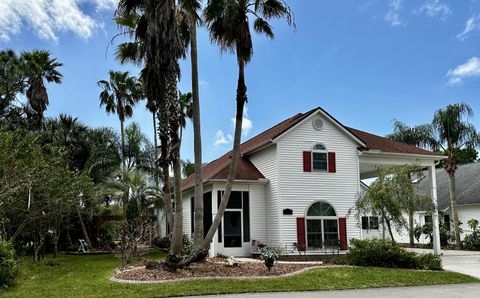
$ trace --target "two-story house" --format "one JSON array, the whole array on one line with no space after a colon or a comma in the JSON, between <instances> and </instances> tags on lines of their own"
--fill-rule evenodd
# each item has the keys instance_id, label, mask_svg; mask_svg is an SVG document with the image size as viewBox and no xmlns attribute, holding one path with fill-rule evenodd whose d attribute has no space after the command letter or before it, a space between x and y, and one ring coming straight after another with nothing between
<instances>
[{"instance_id":1,"label":"two-story house","mask_svg":"<svg viewBox=\"0 0 480 298\"><path fill-rule=\"evenodd\" d=\"M328 243L339 242L342 249L346 249L351 238L363 238L362 226L354 216L348 214L361 190L361 180L376 176L379 167L416 163L433 170L436 161L442 158L431 152L345 126L321 108L316 108L304 113L300 113L279 123L242 144L241 153L232 194L222 221L210 249L211 255L220 254L238 256L247 256L251 254L252 241L281 246L285 254L294 253L294 246L307 249L307 253L316 254ZM229 152L204 166L202 175L204 186L204 228L206 233L214 217L225 186L232 154ZM191 236L193 232L193 207L194 176L189 176L182 183L184 203L184 233ZM431 192L435 194L435 184Z\"/></svg>"}]
</instances>

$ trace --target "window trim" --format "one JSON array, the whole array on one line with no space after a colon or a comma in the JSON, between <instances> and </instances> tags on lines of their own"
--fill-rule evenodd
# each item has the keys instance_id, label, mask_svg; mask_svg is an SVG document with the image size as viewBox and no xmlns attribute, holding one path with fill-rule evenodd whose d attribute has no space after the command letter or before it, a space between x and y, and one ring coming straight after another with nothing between
<instances>
[{"instance_id":1,"label":"window trim","mask_svg":"<svg viewBox=\"0 0 480 298\"><path fill-rule=\"evenodd\" d=\"M317 200L313 202L306 208L304 219L305 233L305 245L307 250L314 250L314 248L310 248L308 242L308 233L309 235L307 221L310 220L320 220L321 222L322 249L324 247L325 241L324 221L327 220L336 220L337 226L337 238L339 242L340 240L340 226L338 213L333 204L332 205L329 201L323 200ZM329 204L335 213L335 216L310 216L309 217L308 212L311 207L318 202ZM328 234L332 234L334 233L330 233Z\"/></svg>"},{"instance_id":2,"label":"window trim","mask_svg":"<svg viewBox=\"0 0 480 298\"><path fill-rule=\"evenodd\" d=\"M311 171L314 172L328 172L329 166L328 150L326 146L322 143L315 143L312 148L311 153ZM321 153L325 154L326 166L326 168L324 169L318 169L314 168L314 153ZM324 148L323 150L319 149L315 149L316 145L317 146L320 145Z\"/></svg>"}]
</instances>

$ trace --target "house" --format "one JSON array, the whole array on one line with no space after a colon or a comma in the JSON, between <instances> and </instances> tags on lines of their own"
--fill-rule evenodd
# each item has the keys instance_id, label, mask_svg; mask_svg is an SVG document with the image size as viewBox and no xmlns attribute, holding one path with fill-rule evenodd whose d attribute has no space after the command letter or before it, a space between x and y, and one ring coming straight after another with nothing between
<instances>
[{"instance_id":1,"label":"house","mask_svg":"<svg viewBox=\"0 0 480 298\"><path fill-rule=\"evenodd\" d=\"M222 254L236 256L249 256L256 243L281 246L284 254L297 253L295 248L306 249L306 254L315 254L334 242L340 243L341 249L346 249L352 238L364 238L362 226L354 216L347 216L361 190L361 179L376 177L379 167L395 166L416 163L433 170L436 162L443 158L434 153L356 129L344 125L321 108L315 108L307 112L297 114L277 124L242 144L241 153L232 194L221 224L210 247L210 255ZM215 214L224 189L231 160L231 152L218 158L203 167L205 231L209 228ZM182 183L184 206L184 231L188 236L194 233L193 215L194 177L190 175ZM435 185L432 185L432 197L435 198Z\"/></svg>"}]
</instances>

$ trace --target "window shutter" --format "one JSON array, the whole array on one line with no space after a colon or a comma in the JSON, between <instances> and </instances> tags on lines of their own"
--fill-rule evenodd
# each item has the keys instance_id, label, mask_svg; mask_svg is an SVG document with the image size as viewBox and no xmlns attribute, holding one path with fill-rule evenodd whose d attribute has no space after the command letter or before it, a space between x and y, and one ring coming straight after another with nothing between
<instances>
[{"instance_id":1,"label":"window shutter","mask_svg":"<svg viewBox=\"0 0 480 298\"><path fill-rule=\"evenodd\" d=\"M305 232L305 218L301 217L302 218L298 217L300 218L296 218L297 230L297 240L298 250L301 251L306 251L306 245L305 241L306 237Z\"/></svg>"},{"instance_id":2,"label":"window shutter","mask_svg":"<svg viewBox=\"0 0 480 298\"><path fill-rule=\"evenodd\" d=\"M328 172L335 173L336 171L336 157L335 152L328 152Z\"/></svg>"},{"instance_id":3,"label":"window shutter","mask_svg":"<svg viewBox=\"0 0 480 298\"><path fill-rule=\"evenodd\" d=\"M306 172L311 172L311 155L312 155L310 151L304 151L303 154L303 171Z\"/></svg>"},{"instance_id":4,"label":"window shutter","mask_svg":"<svg viewBox=\"0 0 480 298\"><path fill-rule=\"evenodd\" d=\"M347 235L346 222L346 218L344 217L340 217L339 220L340 247L341 250L347 250L348 247L347 242Z\"/></svg>"}]
</instances>

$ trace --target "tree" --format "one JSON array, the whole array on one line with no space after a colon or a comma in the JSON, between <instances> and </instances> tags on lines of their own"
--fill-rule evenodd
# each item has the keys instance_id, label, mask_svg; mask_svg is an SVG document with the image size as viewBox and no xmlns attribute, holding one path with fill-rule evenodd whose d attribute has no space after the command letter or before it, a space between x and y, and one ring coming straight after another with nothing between
<instances>
[{"instance_id":1,"label":"tree","mask_svg":"<svg viewBox=\"0 0 480 298\"><path fill-rule=\"evenodd\" d=\"M184 173L185 177L195 173L194 204L195 202L194 219L195 225L194 246L199 249L202 245L204 232L203 221L204 206L203 197L202 162L201 124L200 109L199 83L198 70L197 26L201 21L199 12L201 8L200 0L180 0L179 2L180 6L186 17L190 35L190 54L191 62L192 84L192 115L193 123L194 145L194 165L193 169L194 173Z\"/></svg>"},{"instance_id":2,"label":"tree","mask_svg":"<svg viewBox=\"0 0 480 298\"><path fill-rule=\"evenodd\" d=\"M34 124L38 130L40 127L44 112L46 110L49 103L49 99L46 87L44 82L60 84L62 80L62 75L58 70L58 68L64 65L58 62L56 58L51 58L50 52L41 50L35 50L31 52L22 52L21 57L24 61L24 70L27 82L27 87L26 94L28 101L28 103L34 112Z\"/></svg>"},{"instance_id":3,"label":"tree","mask_svg":"<svg viewBox=\"0 0 480 298\"><path fill-rule=\"evenodd\" d=\"M411 185L411 181L405 173L404 169L387 168L383 169L379 169L379 177L372 183L367 191L356 200L354 207L348 212L356 211L357 218L365 214L379 215L381 219L387 226L392 241L394 241L393 230L394 225L398 230L405 226L405 220L402 215L403 207L400 202L405 195L405 192L411 193L413 189ZM405 185L410 185L406 190Z\"/></svg>"},{"instance_id":4,"label":"tree","mask_svg":"<svg viewBox=\"0 0 480 298\"><path fill-rule=\"evenodd\" d=\"M25 82L23 62L21 58L17 56L13 50L4 50L0 52L0 116L2 116L10 105L16 98L19 93L23 93L26 86Z\"/></svg>"},{"instance_id":5,"label":"tree","mask_svg":"<svg viewBox=\"0 0 480 298\"><path fill-rule=\"evenodd\" d=\"M133 112L133 108L137 102L141 99L142 93L140 84L136 78L132 76L129 76L129 72L121 72L110 70L109 73L109 81L103 80L98 81L98 85L103 89L100 95L100 106L104 105L107 113L116 113L120 121L121 139L122 165L125 166L125 138L124 123L126 119L132 116Z\"/></svg>"},{"instance_id":6,"label":"tree","mask_svg":"<svg viewBox=\"0 0 480 298\"><path fill-rule=\"evenodd\" d=\"M195 163L192 162L188 159L184 160L182 160L182 173L184 177L187 177L191 175L195 174Z\"/></svg>"},{"instance_id":7,"label":"tree","mask_svg":"<svg viewBox=\"0 0 480 298\"><path fill-rule=\"evenodd\" d=\"M476 148L480 143L480 138L478 133L474 126L468 122L468 117L472 117L474 113L471 107L464 103L458 103L449 105L436 111L433 118L432 125L434 129L434 140L433 145L438 149L440 149L446 153L447 157L444 161L444 168L449 176L451 212L454 229L453 233L455 238L457 248L461 249L461 244L460 231L458 219L456 192L455 172L457 168L458 160L456 155L456 151L463 148Z\"/></svg>"},{"instance_id":8,"label":"tree","mask_svg":"<svg viewBox=\"0 0 480 298\"><path fill-rule=\"evenodd\" d=\"M253 55L253 44L250 29L249 16L254 17L253 28L258 34L264 34L268 37L273 39L274 35L273 30L268 21L272 19L282 18L286 18L288 24L294 26L293 15L288 5L283 0L254 0L250 1L242 0L210 0L205 8L204 15L205 21L209 31L211 40L219 46L222 52L230 51L236 54L238 69L238 76L236 98L236 110L234 138L232 154L232 158L224 194L216 215L210 228L206 236L203 240L202 245L197 247L189 258L184 263L190 262L193 260L202 259L206 257L208 253L208 249L224 213L229 200L240 154L241 130L243 119L244 105L247 100L247 89L245 81L245 65L250 62Z\"/></svg>"},{"instance_id":9,"label":"tree","mask_svg":"<svg viewBox=\"0 0 480 298\"><path fill-rule=\"evenodd\" d=\"M395 119L394 126L394 132L387 136L388 138L417 147L429 148L432 143L432 126L429 124L416 125L411 127ZM407 208L409 217L408 221L409 223L408 230L409 228L409 237L410 245L414 246L414 241L413 212L416 210L411 210L411 206ZM415 203L414 197L410 197L411 199L409 203ZM411 169L414 170L418 173L418 171L414 168ZM411 181L411 176L409 173L408 175Z\"/></svg>"}]
</instances>

